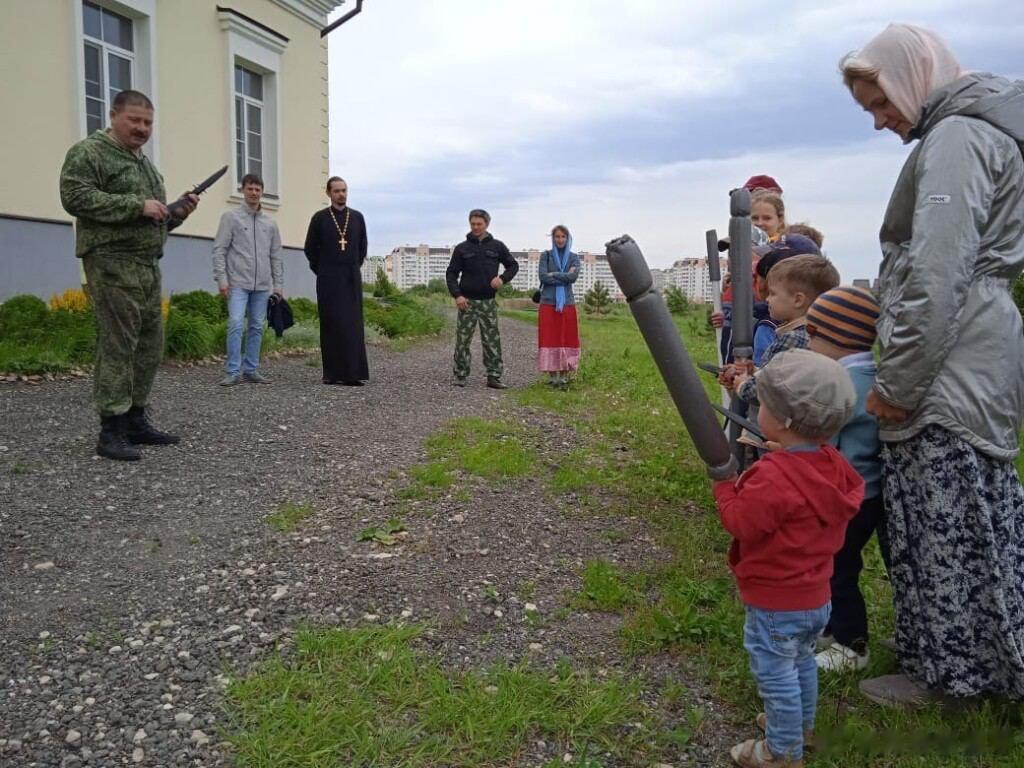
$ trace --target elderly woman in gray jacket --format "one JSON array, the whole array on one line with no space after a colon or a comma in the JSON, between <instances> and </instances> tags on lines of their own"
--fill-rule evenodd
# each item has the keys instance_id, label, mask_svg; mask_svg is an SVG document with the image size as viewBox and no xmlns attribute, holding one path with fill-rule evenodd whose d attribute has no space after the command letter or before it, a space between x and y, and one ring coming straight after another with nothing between
<instances>
[{"instance_id":1,"label":"elderly woman in gray jacket","mask_svg":"<svg viewBox=\"0 0 1024 768\"><path fill-rule=\"evenodd\" d=\"M572 252L572 239L569 230L564 225L556 225L552 231L552 249L541 253L538 268L541 291L538 325L538 371L549 373L549 385L563 388L568 385L570 374L578 368L580 357L580 345L573 287L579 276L580 262L578 255Z\"/></svg>"},{"instance_id":2,"label":"elderly woman in gray jacket","mask_svg":"<svg viewBox=\"0 0 1024 768\"><path fill-rule=\"evenodd\" d=\"M1024 414L1024 339L1021 318L1011 298L1011 286L1024 266L1024 84L984 73L964 73L943 40L925 29L894 24L840 64L843 77L855 100L873 116L876 130L890 129L908 144L916 142L897 181L881 228L880 311L878 330L881 352L876 383L866 405L880 420L898 652L904 674L862 681L860 689L874 701L885 704L992 694L1024 699L1024 492L1014 466Z\"/></svg>"}]
</instances>

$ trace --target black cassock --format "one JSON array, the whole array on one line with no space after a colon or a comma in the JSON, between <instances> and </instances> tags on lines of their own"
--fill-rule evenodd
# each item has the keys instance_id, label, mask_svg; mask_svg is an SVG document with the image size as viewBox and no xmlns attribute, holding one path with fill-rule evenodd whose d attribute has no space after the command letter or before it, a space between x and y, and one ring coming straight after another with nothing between
<instances>
[{"instance_id":1,"label":"black cassock","mask_svg":"<svg viewBox=\"0 0 1024 768\"><path fill-rule=\"evenodd\" d=\"M369 379L363 322L361 266L367 255L367 240L365 223L362 214L350 208L338 209L330 206L313 215L309 225L304 250L312 270L317 276L316 286L320 326L320 338L324 381L331 382L349 382ZM341 236L339 231L344 232L345 248L340 244ZM346 215L349 225L345 230Z\"/></svg>"}]
</instances>

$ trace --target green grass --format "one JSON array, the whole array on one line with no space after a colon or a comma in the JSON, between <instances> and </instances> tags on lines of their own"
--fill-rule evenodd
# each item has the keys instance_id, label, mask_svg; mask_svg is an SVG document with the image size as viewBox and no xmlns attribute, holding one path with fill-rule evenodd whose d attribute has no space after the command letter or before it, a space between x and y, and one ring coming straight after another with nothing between
<instances>
[{"instance_id":1,"label":"green grass","mask_svg":"<svg viewBox=\"0 0 1024 768\"><path fill-rule=\"evenodd\" d=\"M625 574L619 567L605 561L596 560L586 563L582 577L583 585L575 602L577 606L607 612L619 613L628 607L635 607L642 603L646 589L646 579L642 573Z\"/></svg>"},{"instance_id":2,"label":"green grass","mask_svg":"<svg viewBox=\"0 0 1024 768\"><path fill-rule=\"evenodd\" d=\"M75 312L67 310L49 311L44 304L41 313L20 315L13 311L0 314L0 371L13 373L34 374L65 372L81 366L91 365L95 349L95 321L92 312Z\"/></svg>"},{"instance_id":3,"label":"green grass","mask_svg":"<svg viewBox=\"0 0 1024 768\"><path fill-rule=\"evenodd\" d=\"M437 335L444 329L445 323L442 313L429 302L400 294L393 297L364 299L364 323L377 329L387 338L406 338Z\"/></svg>"},{"instance_id":4,"label":"green grass","mask_svg":"<svg viewBox=\"0 0 1024 768\"><path fill-rule=\"evenodd\" d=\"M632 318L618 307L607 317L580 316L584 354L573 392L557 392L538 383L518 393L521 404L554 409L588 439L555 474L552 483L556 490L596 491L616 514L644 516L672 555L670 565L630 573L604 566L587 566L581 591L590 606L624 614L623 644L633 653L671 652L679 655L705 674L720 697L736 709L739 721L750 722L761 706L742 645L743 612L725 562L729 538L718 522L707 476ZM875 646L870 669L861 675L821 676L818 729L838 744L810 759L808 766L911 768L969 766L1000 768L1024 765L1024 742L976 759L935 749L921 756L894 749L883 758L870 750L884 744L909 744L927 734L936 735L931 743L967 744L978 735L995 739L994 734L1020 733L1020 707L993 703L978 711L948 715L934 709L895 713L878 708L859 695L857 684L861 677L897 671L893 655ZM875 544L870 545L862 582L875 639L892 634L891 590ZM696 310L675 319L694 361L714 361L715 344L702 312ZM718 399L717 385L705 375L708 396Z\"/></svg>"},{"instance_id":5,"label":"green grass","mask_svg":"<svg viewBox=\"0 0 1024 768\"><path fill-rule=\"evenodd\" d=\"M497 665L481 671L447 671L436 661L413 647L419 628L393 626L299 632L293 658L272 660L246 678L232 682L227 692L232 727L228 735L239 768L357 768L375 766L478 768L513 764L539 738L557 746L559 752L595 755L609 753L634 764L631 757L647 747L627 724L647 718L638 684L614 675L598 681L563 664L554 671Z\"/></svg>"},{"instance_id":6,"label":"green grass","mask_svg":"<svg viewBox=\"0 0 1024 768\"><path fill-rule=\"evenodd\" d=\"M538 460L536 453L527 443L530 436L525 428L511 422L496 422L477 417L465 417L451 422L439 432L429 438L426 443L428 454L432 461L449 470L454 469L488 480L496 480L527 475L533 470Z\"/></svg>"},{"instance_id":7,"label":"green grass","mask_svg":"<svg viewBox=\"0 0 1024 768\"><path fill-rule=\"evenodd\" d=\"M456 500L467 501L472 497L469 488L462 487L461 479L475 477L490 481L519 477L534 471L538 458L530 443L538 437L533 432L511 422L498 422L476 417L467 417L451 421L426 441L427 461L410 468L408 481L396 491L399 498L406 501L437 500L444 492L451 492Z\"/></svg>"},{"instance_id":8,"label":"green grass","mask_svg":"<svg viewBox=\"0 0 1024 768\"><path fill-rule=\"evenodd\" d=\"M277 512L267 518L267 523L277 530L283 532L290 532L296 529L299 524L314 513L312 505L307 502L297 503L287 502Z\"/></svg>"}]
</instances>

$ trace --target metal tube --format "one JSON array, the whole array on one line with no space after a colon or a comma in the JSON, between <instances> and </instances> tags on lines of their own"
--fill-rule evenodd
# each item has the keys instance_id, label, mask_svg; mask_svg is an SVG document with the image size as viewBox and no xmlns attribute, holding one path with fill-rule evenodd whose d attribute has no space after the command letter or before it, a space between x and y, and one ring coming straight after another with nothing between
<instances>
[{"instance_id":1,"label":"metal tube","mask_svg":"<svg viewBox=\"0 0 1024 768\"><path fill-rule=\"evenodd\" d=\"M627 234L606 244L606 253L610 267L625 297L688 432L702 460L707 464L710 477L716 480L726 479L735 473L737 464L703 387L661 295L654 290L651 273L637 244Z\"/></svg>"},{"instance_id":2,"label":"metal tube","mask_svg":"<svg viewBox=\"0 0 1024 768\"><path fill-rule=\"evenodd\" d=\"M729 254L733 296L732 318L733 348L735 358L750 360L753 356L753 296L751 266L752 257L751 208L751 197L749 191L741 188L733 191L730 196Z\"/></svg>"},{"instance_id":3,"label":"metal tube","mask_svg":"<svg viewBox=\"0 0 1024 768\"><path fill-rule=\"evenodd\" d=\"M712 295L713 311L721 316L723 310L721 284L720 256L718 249L718 237L716 229L706 230L706 248L709 277L712 288ZM717 352L719 365L723 365L725 361L722 353L722 343L723 331L722 327L716 327L715 331ZM720 394L722 406L729 407L730 397L728 390L724 387L720 387Z\"/></svg>"}]
</instances>

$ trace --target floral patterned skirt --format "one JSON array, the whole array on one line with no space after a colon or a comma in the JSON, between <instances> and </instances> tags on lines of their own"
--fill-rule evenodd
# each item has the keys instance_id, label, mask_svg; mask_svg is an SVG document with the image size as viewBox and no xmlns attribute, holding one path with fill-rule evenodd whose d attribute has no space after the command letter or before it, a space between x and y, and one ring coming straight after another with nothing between
<instances>
[{"instance_id":1,"label":"floral patterned skirt","mask_svg":"<svg viewBox=\"0 0 1024 768\"><path fill-rule=\"evenodd\" d=\"M884 488L892 562L890 571L896 611L896 641L904 673L952 696L965 697L988 693L1024 700L1024 491L1013 463L993 460L945 429L931 425L907 441L883 444Z\"/></svg>"}]
</instances>

